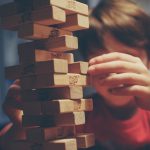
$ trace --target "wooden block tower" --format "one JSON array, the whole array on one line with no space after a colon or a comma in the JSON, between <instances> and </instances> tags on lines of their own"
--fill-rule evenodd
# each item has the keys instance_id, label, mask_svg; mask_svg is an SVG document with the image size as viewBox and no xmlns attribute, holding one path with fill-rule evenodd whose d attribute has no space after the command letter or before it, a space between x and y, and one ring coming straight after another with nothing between
<instances>
[{"instance_id":1,"label":"wooden block tower","mask_svg":"<svg viewBox=\"0 0 150 150\"><path fill-rule=\"evenodd\" d=\"M22 124L26 129L26 139L22 140L20 139L14 140L9 150L70 150L85 149L94 146L94 135L91 133L77 133L76 126L85 124L85 112L93 110L93 104L91 99L83 99L83 87L87 85L87 78L86 76L88 68L88 62L74 62L74 56L70 51L78 49L78 41L77 37L73 36L73 31L85 29L89 27L88 9L87 5L74 0L19 0L18 1L6 4L0 7L1 23L1 28L18 31L19 38L30 40L30 41L18 45L18 50L20 65L6 67L5 72L7 79L15 79L19 78L21 82L23 105L23 111Z\"/></svg>"}]
</instances>

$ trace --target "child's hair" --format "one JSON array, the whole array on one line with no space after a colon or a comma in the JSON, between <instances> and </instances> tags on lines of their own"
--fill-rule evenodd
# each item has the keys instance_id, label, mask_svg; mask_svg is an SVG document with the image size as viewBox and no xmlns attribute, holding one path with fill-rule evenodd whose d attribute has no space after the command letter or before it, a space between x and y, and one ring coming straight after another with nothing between
<instances>
[{"instance_id":1,"label":"child's hair","mask_svg":"<svg viewBox=\"0 0 150 150\"><path fill-rule=\"evenodd\" d=\"M89 29L85 30L84 30L77 32L77 35L79 39L79 49L81 54L86 61L88 61L89 54L93 53L93 51L98 51L96 50L104 49L103 42L103 40L99 29L97 28L96 27L96 26L91 25Z\"/></svg>"},{"instance_id":2,"label":"child's hair","mask_svg":"<svg viewBox=\"0 0 150 150\"><path fill-rule=\"evenodd\" d=\"M137 4L130 0L101 0L97 6L92 12L90 17L92 18L90 20L91 26L90 30L85 31L87 35L84 36L84 38L88 38L87 42L91 42L91 44L83 43L90 47L97 43L96 46L100 46L99 50L100 49L105 47L103 40L103 35L107 32L112 34L117 40L126 45L130 47L141 48L145 49L146 50L149 57L150 57L150 16L145 13ZM84 49L84 51L88 51L88 47L87 49ZM99 39L95 39L98 38L99 36ZM93 32L98 32L96 33ZM82 50L82 45L81 48Z\"/></svg>"}]
</instances>

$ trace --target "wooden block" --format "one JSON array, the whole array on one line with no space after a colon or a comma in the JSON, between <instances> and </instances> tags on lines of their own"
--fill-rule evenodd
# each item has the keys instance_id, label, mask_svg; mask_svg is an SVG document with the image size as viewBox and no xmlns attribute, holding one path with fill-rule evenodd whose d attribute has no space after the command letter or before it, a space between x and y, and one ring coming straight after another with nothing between
<instances>
[{"instance_id":1,"label":"wooden block","mask_svg":"<svg viewBox=\"0 0 150 150\"><path fill-rule=\"evenodd\" d=\"M87 15L89 14L88 10L88 6L87 5L80 2L79 2L72 0L60 0L62 1L58 0L33 0L33 5L34 9L36 9L44 7L51 5L53 5L59 7L63 9L65 9L66 13L69 14L78 13L80 14Z\"/></svg>"},{"instance_id":2,"label":"wooden block","mask_svg":"<svg viewBox=\"0 0 150 150\"><path fill-rule=\"evenodd\" d=\"M22 125L25 127L32 127L36 126L45 127L54 127L55 125L55 118L53 116L39 115L30 115L32 116L28 115L23 115L22 120Z\"/></svg>"},{"instance_id":3,"label":"wooden block","mask_svg":"<svg viewBox=\"0 0 150 150\"><path fill-rule=\"evenodd\" d=\"M75 112L71 113L62 114L54 115L24 115L22 118L22 123L24 127L30 127L34 126L47 127L62 126L69 125L78 125L85 124L85 113L83 112Z\"/></svg>"},{"instance_id":4,"label":"wooden block","mask_svg":"<svg viewBox=\"0 0 150 150\"><path fill-rule=\"evenodd\" d=\"M73 139L65 139L50 141L42 143L38 143L26 141L25 140L23 141L17 141L11 142L11 146L9 147L10 149L8 150L21 150L19 149L24 150L52 150L50 149L55 150L77 150L77 143L75 138L71 138Z\"/></svg>"},{"instance_id":5,"label":"wooden block","mask_svg":"<svg viewBox=\"0 0 150 150\"><path fill-rule=\"evenodd\" d=\"M87 79L85 75L75 74L39 74L35 75L23 76L21 78L21 85L22 89L26 90L31 89L48 88L53 87L70 86L87 86Z\"/></svg>"},{"instance_id":6,"label":"wooden block","mask_svg":"<svg viewBox=\"0 0 150 150\"><path fill-rule=\"evenodd\" d=\"M35 23L46 25L53 25L65 22L66 20L66 16L65 11L61 9L54 6L50 7L49 7L43 10L38 10L31 12L31 11L14 15L9 16L5 17L2 17L1 20L0 27L7 29L10 29L17 30L18 27L23 24L26 23L37 22Z\"/></svg>"},{"instance_id":7,"label":"wooden block","mask_svg":"<svg viewBox=\"0 0 150 150\"><path fill-rule=\"evenodd\" d=\"M76 86L74 85L79 86L87 86L87 77L84 75L69 73L67 74L69 78L69 85L72 86Z\"/></svg>"},{"instance_id":8,"label":"wooden block","mask_svg":"<svg viewBox=\"0 0 150 150\"><path fill-rule=\"evenodd\" d=\"M35 102L23 102L22 104L23 110L23 114L26 116L38 115L42 115L43 113L42 105L41 102L37 101Z\"/></svg>"},{"instance_id":9,"label":"wooden block","mask_svg":"<svg viewBox=\"0 0 150 150\"><path fill-rule=\"evenodd\" d=\"M58 25L58 27L63 29L65 30L72 31L76 31L85 29L89 28L89 17L83 15L77 14L71 14L73 15L68 15L66 19L66 22L62 24Z\"/></svg>"},{"instance_id":10,"label":"wooden block","mask_svg":"<svg viewBox=\"0 0 150 150\"><path fill-rule=\"evenodd\" d=\"M24 24L19 27L18 36L23 39L35 40L38 39L46 39L50 37L56 37L66 35L72 35L72 32L61 29L59 29L51 27L46 26L33 23L26 23L28 24Z\"/></svg>"},{"instance_id":11,"label":"wooden block","mask_svg":"<svg viewBox=\"0 0 150 150\"><path fill-rule=\"evenodd\" d=\"M49 149L56 150L77 150L77 144L76 139L60 139L62 140L58 140L50 141L45 144L44 145L44 150L51 150Z\"/></svg>"},{"instance_id":12,"label":"wooden block","mask_svg":"<svg viewBox=\"0 0 150 150\"><path fill-rule=\"evenodd\" d=\"M52 25L61 23L66 21L66 15L65 11L57 7L53 6L48 6L50 7L47 7L43 9L36 10L32 12L32 18L34 22L42 25Z\"/></svg>"},{"instance_id":13,"label":"wooden block","mask_svg":"<svg viewBox=\"0 0 150 150\"><path fill-rule=\"evenodd\" d=\"M22 66L19 65L7 67L5 69L5 73L6 79L10 79L12 80L20 78L21 76L28 75L33 75L38 74L36 75L43 74L59 73L63 73L63 74L68 72L68 65L67 60L59 59L52 59L54 60L39 62L31 64L22 65Z\"/></svg>"},{"instance_id":14,"label":"wooden block","mask_svg":"<svg viewBox=\"0 0 150 150\"><path fill-rule=\"evenodd\" d=\"M88 62L84 62L80 61L81 62L76 62L69 64L68 68L69 66L69 73L73 73L82 74L87 74L89 64L88 66Z\"/></svg>"},{"instance_id":15,"label":"wooden block","mask_svg":"<svg viewBox=\"0 0 150 150\"><path fill-rule=\"evenodd\" d=\"M72 125L78 125L85 124L85 113L83 112L72 112L74 113L69 113L57 115L55 119L56 123L57 126Z\"/></svg>"},{"instance_id":16,"label":"wooden block","mask_svg":"<svg viewBox=\"0 0 150 150\"><path fill-rule=\"evenodd\" d=\"M12 141L8 142L10 145L8 149L6 150L21 150L19 149L24 150L42 150L43 148L43 144L41 144L30 142L26 140L19 140L17 141Z\"/></svg>"},{"instance_id":17,"label":"wooden block","mask_svg":"<svg viewBox=\"0 0 150 150\"><path fill-rule=\"evenodd\" d=\"M66 99L62 99L60 100L55 100L42 102L42 107L43 113L47 115L56 114L68 113L81 111L92 111L93 109L93 101L90 99L84 100L86 99L74 100Z\"/></svg>"},{"instance_id":18,"label":"wooden block","mask_svg":"<svg viewBox=\"0 0 150 150\"><path fill-rule=\"evenodd\" d=\"M6 29L14 30L18 30L18 28L21 24L25 23L29 23L33 21L32 13L31 11L27 11L25 12L24 12L17 14L5 17L2 17L1 20L0 27Z\"/></svg>"},{"instance_id":19,"label":"wooden block","mask_svg":"<svg viewBox=\"0 0 150 150\"><path fill-rule=\"evenodd\" d=\"M20 48L19 51L19 58L20 64L30 64L38 62L47 61L49 61L55 59L64 59L68 61L68 63L73 63L74 61L74 57L72 53L60 53L50 52L42 50L30 49Z\"/></svg>"},{"instance_id":20,"label":"wooden block","mask_svg":"<svg viewBox=\"0 0 150 150\"><path fill-rule=\"evenodd\" d=\"M67 51L74 50L78 49L78 38L73 36L60 36L62 37L51 38L44 40L38 40L34 42L35 47L41 49L45 49L51 51L58 52L62 52Z\"/></svg>"},{"instance_id":21,"label":"wooden block","mask_svg":"<svg viewBox=\"0 0 150 150\"><path fill-rule=\"evenodd\" d=\"M33 142L40 143L50 140L65 138L67 137L71 137L75 136L75 127L73 126L66 126L62 127L58 127L44 128L38 127L32 128L28 128L26 131L26 136L28 140Z\"/></svg>"},{"instance_id":22,"label":"wooden block","mask_svg":"<svg viewBox=\"0 0 150 150\"><path fill-rule=\"evenodd\" d=\"M43 110L44 114L58 114L65 113L69 113L74 111L74 105L73 101L72 101L68 99L63 99L65 100L55 100L51 101L43 102Z\"/></svg>"},{"instance_id":23,"label":"wooden block","mask_svg":"<svg viewBox=\"0 0 150 150\"><path fill-rule=\"evenodd\" d=\"M57 100L47 101L42 103L43 113L47 115L56 114L68 113L81 111L92 111L93 107L93 105L92 100L86 100L82 99L78 100L60 99L62 100Z\"/></svg>"},{"instance_id":24,"label":"wooden block","mask_svg":"<svg viewBox=\"0 0 150 150\"><path fill-rule=\"evenodd\" d=\"M45 88L57 86L57 87L62 86L68 86L69 84L69 80L67 75L65 74L41 74L39 75L22 76L21 79L21 85L22 89L26 90L29 89L34 89Z\"/></svg>"},{"instance_id":25,"label":"wooden block","mask_svg":"<svg viewBox=\"0 0 150 150\"><path fill-rule=\"evenodd\" d=\"M75 62L74 61L74 57L72 53L59 53L53 52L49 52L49 55L51 59L57 58L58 59L64 59L68 61L68 64L71 63Z\"/></svg>"},{"instance_id":26,"label":"wooden block","mask_svg":"<svg viewBox=\"0 0 150 150\"><path fill-rule=\"evenodd\" d=\"M42 89L32 90L27 90L21 91L22 99L25 101L44 101L60 99L82 99L83 97L83 88L79 86L73 86L69 87L59 87Z\"/></svg>"},{"instance_id":27,"label":"wooden block","mask_svg":"<svg viewBox=\"0 0 150 150\"><path fill-rule=\"evenodd\" d=\"M93 103L92 99L84 99L74 100L66 99L63 99L59 100L55 100L47 101L43 102L39 101L23 102L23 111L24 115L43 115L41 114L50 115L66 113L70 113L76 111L76 112L81 111L92 111L93 109Z\"/></svg>"},{"instance_id":28,"label":"wooden block","mask_svg":"<svg viewBox=\"0 0 150 150\"><path fill-rule=\"evenodd\" d=\"M10 29L15 30L19 25L23 23L23 19L24 17L23 16L25 15L21 14L17 14L15 15L4 17L2 17L1 20L0 27L6 29Z\"/></svg>"},{"instance_id":29,"label":"wooden block","mask_svg":"<svg viewBox=\"0 0 150 150\"><path fill-rule=\"evenodd\" d=\"M21 72L21 70L20 65L15 65L17 66L10 66L5 68L5 78L11 80L17 79L20 78Z\"/></svg>"},{"instance_id":30,"label":"wooden block","mask_svg":"<svg viewBox=\"0 0 150 150\"><path fill-rule=\"evenodd\" d=\"M55 38L51 38L44 40L46 39L41 40L37 40L33 42L31 42L20 44L18 46L19 51L27 49L32 49L30 50L36 49L40 49L56 52L64 52L66 51L78 49L78 41L77 37L71 36L63 36Z\"/></svg>"},{"instance_id":31,"label":"wooden block","mask_svg":"<svg viewBox=\"0 0 150 150\"><path fill-rule=\"evenodd\" d=\"M64 73L64 74L68 72L68 65L67 60L59 59L52 59L54 60L39 62L32 64L26 65L22 65L21 68L21 73L23 76L26 75L32 75L37 74L35 75L44 74L59 73Z\"/></svg>"},{"instance_id":32,"label":"wooden block","mask_svg":"<svg viewBox=\"0 0 150 150\"><path fill-rule=\"evenodd\" d=\"M3 5L0 6L0 15L1 17L8 16L15 14L18 12L18 4L17 3L11 2L12 3L7 3Z\"/></svg>"},{"instance_id":33,"label":"wooden block","mask_svg":"<svg viewBox=\"0 0 150 150\"><path fill-rule=\"evenodd\" d=\"M80 134L76 136L77 142L78 149L79 148L89 148L94 146L95 144L95 138L93 133L87 133L85 134Z\"/></svg>"},{"instance_id":34,"label":"wooden block","mask_svg":"<svg viewBox=\"0 0 150 150\"><path fill-rule=\"evenodd\" d=\"M24 46L20 46L22 45L18 46L19 48L18 52L19 58L20 65L21 64L30 64L38 62L47 61L52 60L48 51L41 50L37 50L33 48L28 46L27 48Z\"/></svg>"},{"instance_id":35,"label":"wooden block","mask_svg":"<svg viewBox=\"0 0 150 150\"><path fill-rule=\"evenodd\" d=\"M1 5L0 6L0 17L4 17L14 15L16 14L25 12L33 9L33 7L32 0L21 1L21 2L20 4L20 0L17 2L11 2Z\"/></svg>"},{"instance_id":36,"label":"wooden block","mask_svg":"<svg viewBox=\"0 0 150 150\"><path fill-rule=\"evenodd\" d=\"M74 111L92 111L93 109L93 100L91 99L78 99L80 100L75 100L74 103Z\"/></svg>"}]
</instances>

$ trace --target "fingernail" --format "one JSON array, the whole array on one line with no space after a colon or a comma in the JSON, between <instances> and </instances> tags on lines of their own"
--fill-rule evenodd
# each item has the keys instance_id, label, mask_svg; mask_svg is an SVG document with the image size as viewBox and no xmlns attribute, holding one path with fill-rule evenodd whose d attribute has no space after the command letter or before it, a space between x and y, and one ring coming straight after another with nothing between
<instances>
[{"instance_id":1,"label":"fingernail","mask_svg":"<svg viewBox=\"0 0 150 150\"><path fill-rule=\"evenodd\" d=\"M91 72L95 70L96 69L92 66L91 65L88 69L88 72Z\"/></svg>"},{"instance_id":2,"label":"fingernail","mask_svg":"<svg viewBox=\"0 0 150 150\"><path fill-rule=\"evenodd\" d=\"M89 61L89 65L91 65L95 63L95 61L96 60L92 59Z\"/></svg>"}]
</instances>

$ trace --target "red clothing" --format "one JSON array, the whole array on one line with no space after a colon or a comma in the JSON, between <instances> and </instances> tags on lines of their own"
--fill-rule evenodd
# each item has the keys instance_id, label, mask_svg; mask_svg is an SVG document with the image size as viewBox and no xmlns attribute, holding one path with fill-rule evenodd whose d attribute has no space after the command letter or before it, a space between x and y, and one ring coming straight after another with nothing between
<instances>
[{"instance_id":1,"label":"red clothing","mask_svg":"<svg viewBox=\"0 0 150 150\"><path fill-rule=\"evenodd\" d=\"M96 141L104 145L108 145L111 149L112 147L116 149L123 150L133 150L138 148L146 144L150 143L150 111L148 111L138 108L134 115L131 117L127 119L121 120L114 118L104 103L100 102L101 103L97 102L95 103L95 107L99 109L96 110L95 108L93 112L92 112L88 114L86 129L89 132L94 132L96 137Z\"/></svg>"}]
</instances>

